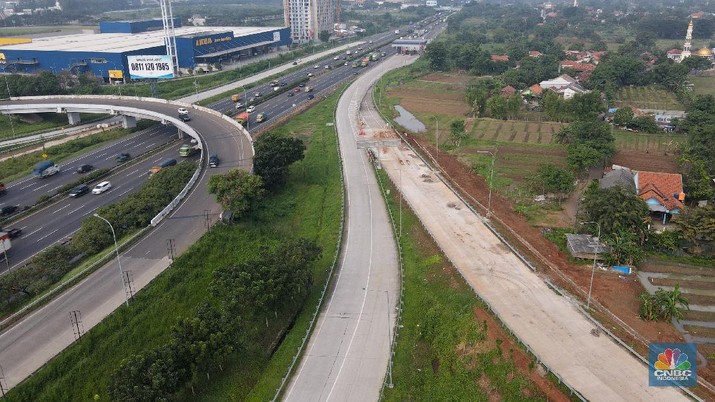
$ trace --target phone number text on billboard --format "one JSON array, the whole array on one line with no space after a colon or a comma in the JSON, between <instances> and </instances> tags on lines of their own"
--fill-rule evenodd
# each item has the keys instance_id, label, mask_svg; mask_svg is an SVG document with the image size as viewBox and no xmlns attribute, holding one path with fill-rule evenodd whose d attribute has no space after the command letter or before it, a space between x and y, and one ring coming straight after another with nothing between
<instances>
[{"instance_id":1,"label":"phone number text on billboard","mask_svg":"<svg viewBox=\"0 0 715 402\"><path fill-rule=\"evenodd\" d=\"M169 78L173 78L173 73L171 65L171 60L169 56L127 56L129 70L131 79L146 79Z\"/></svg>"}]
</instances>

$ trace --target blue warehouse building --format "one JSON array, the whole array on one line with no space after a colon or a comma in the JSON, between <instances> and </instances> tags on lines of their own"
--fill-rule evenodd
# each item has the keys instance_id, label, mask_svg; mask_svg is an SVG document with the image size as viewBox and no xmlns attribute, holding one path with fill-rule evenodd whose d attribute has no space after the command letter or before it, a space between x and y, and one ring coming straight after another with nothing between
<instances>
[{"instance_id":1,"label":"blue warehouse building","mask_svg":"<svg viewBox=\"0 0 715 402\"><path fill-rule=\"evenodd\" d=\"M28 73L69 71L74 74L91 73L104 78L128 78L127 56L138 55L166 55L162 20L147 20L127 22L101 22L99 34L84 34L38 38L29 43L21 43L0 46L0 73ZM277 48L291 45L290 27L181 27L179 21L175 20L176 51L180 71L185 71L227 61L233 61L272 51Z\"/></svg>"}]
</instances>

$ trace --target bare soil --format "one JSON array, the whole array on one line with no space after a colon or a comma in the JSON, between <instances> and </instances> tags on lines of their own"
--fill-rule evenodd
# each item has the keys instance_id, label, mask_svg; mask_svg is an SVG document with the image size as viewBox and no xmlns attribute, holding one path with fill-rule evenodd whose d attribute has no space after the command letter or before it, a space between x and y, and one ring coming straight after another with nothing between
<instances>
[{"instance_id":1,"label":"bare soil","mask_svg":"<svg viewBox=\"0 0 715 402\"><path fill-rule=\"evenodd\" d=\"M648 152L637 150L619 150L611 162L618 165L626 166L634 170L671 173L678 173L677 155L670 153L666 154L653 152Z\"/></svg>"},{"instance_id":2,"label":"bare soil","mask_svg":"<svg viewBox=\"0 0 715 402\"><path fill-rule=\"evenodd\" d=\"M557 246L541 235L539 227L534 227L521 215L515 212L512 201L498 194L492 194L492 213L498 217L501 222L494 220L493 224L499 228L502 224L509 227L532 247L528 247L519 239L515 238L509 230L500 227L502 234L537 266L541 274L547 276L555 284L584 299L588 289L591 272L587 267L575 265L569 262L568 256L561 252ZM676 328L669 323L644 321L638 316L639 305L638 296L645 291L634 275L624 278L597 270L593 282L592 297L650 342L684 342L683 338ZM439 158L440 166L450 180L460 186L465 193L487 206L488 186L484 179L472 172L470 168L459 162L455 156L440 151ZM426 149L429 154L435 155L435 149L429 140L411 136L411 141ZM699 375L711 382L715 382L715 368L710 364L699 371ZM646 346L637 341L627 340L627 332L617 331L624 340L635 345L642 354L647 352ZM563 279L553 268L557 269L577 285L577 289ZM480 206L474 205L481 213L487 213ZM547 265L542 261L549 261L552 267ZM699 301L700 297L688 295ZM538 250L538 255L534 254L533 250ZM611 325L609 329L618 329ZM692 301L691 304L701 304Z\"/></svg>"},{"instance_id":3,"label":"bare soil","mask_svg":"<svg viewBox=\"0 0 715 402\"><path fill-rule=\"evenodd\" d=\"M431 74L427 75L420 78L419 81L426 81L444 83L460 84L465 85L470 82L473 77L465 74L458 74L436 73Z\"/></svg>"},{"instance_id":4,"label":"bare soil","mask_svg":"<svg viewBox=\"0 0 715 402\"><path fill-rule=\"evenodd\" d=\"M480 308L475 308L473 313L477 321L486 323L487 335L489 339L499 339L503 351L511 351L512 360L522 374L530 378L546 396L548 401L569 401L570 399L565 395L549 380L540 374L536 369L531 367L534 363L534 359L525 352L509 338L492 316L484 310Z\"/></svg>"}]
</instances>

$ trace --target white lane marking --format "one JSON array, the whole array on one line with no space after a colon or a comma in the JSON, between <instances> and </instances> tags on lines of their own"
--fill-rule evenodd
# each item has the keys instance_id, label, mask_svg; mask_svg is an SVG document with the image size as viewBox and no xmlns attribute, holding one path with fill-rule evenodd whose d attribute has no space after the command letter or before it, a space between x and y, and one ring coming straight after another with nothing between
<instances>
[{"instance_id":1,"label":"white lane marking","mask_svg":"<svg viewBox=\"0 0 715 402\"><path fill-rule=\"evenodd\" d=\"M104 153L97 155L97 158L103 157L103 156L107 155L107 152L104 152Z\"/></svg>"},{"instance_id":2,"label":"white lane marking","mask_svg":"<svg viewBox=\"0 0 715 402\"><path fill-rule=\"evenodd\" d=\"M120 197L124 195L132 190L132 188L131 188L127 190L126 190L123 192L119 194L119 198Z\"/></svg>"},{"instance_id":3,"label":"white lane marking","mask_svg":"<svg viewBox=\"0 0 715 402\"><path fill-rule=\"evenodd\" d=\"M106 158L105 159L105 160L109 160L113 158L115 156L112 155Z\"/></svg>"},{"instance_id":4,"label":"white lane marking","mask_svg":"<svg viewBox=\"0 0 715 402\"><path fill-rule=\"evenodd\" d=\"M83 216L85 216L94 212L95 210L96 209L92 209L82 215Z\"/></svg>"},{"instance_id":5,"label":"white lane marking","mask_svg":"<svg viewBox=\"0 0 715 402\"><path fill-rule=\"evenodd\" d=\"M139 169L137 169L127 174L127 176L130 176L135 174L139 172Z\"/></svg>"},{"instance_id":6,"label":"white lane marking","mask_svg":"<svg viewBox=\"0 0 715 402\"><path fill-rule=\"evenodd\" d=\"M25 235L24 237L28 237L39 231L43 229L43 227L41 227L37 229L36 230Z\"/></svg>"},{"instance_id":7,"label":"white lane marking","mask_svg":"<svg viewBox=\"0 0 715 402\"><path fill-rule=\"evenodd\" d=\"M20 190L23 190L33 186L34 184L35 183L31 183L25 186L20 188Z\"/></svg>"},{"instance_id":8,"label":"white lane marking","mask_svg":"<svg viewBox=\"0 0 715 402\"><path fill-rule=\"evenodd\" d=\"M65 209L69 207L70 205L71 204L67 204L67 205L52 212L52 214L56 214L56 213Z\"/></svg>"},{"instance_id":9,"label":"white lane marking","mask_svg":"<svg viewBox=\"0 0 715 402\"><path fill-rule=\"evenodd\" d=\"M51 189L50 192L53 192L63 186L64 185L60 185L58 186L57 186Z\"/></svg>"},{"instance_id":10,"label":"white lane marking","mask_svg":"<svg viewBox=\"0 0 715 402\"><path fill-rule=\"evenodd\" d=\"M60 229L55 229L55 230L44 236L38 239L36 242L39 242L52 235L58 231Z\"/></svg>"},{"instance_id":11,"label":"white lane marking","mask_svg":"<svg viewBox=\"0 0 715 402\"><path fill-rule=\"evenodd\" d=\"M144 148L148 148L147 149L152 147L156 144L153 143L151 143Z\"/></svg>"},{"instance_id":12,"label":"white lane marking","mask_svg":"<svg viewBox=\"0 0 715 402\"><path fill-rule=\"evenodd\" d=\"M68 212L68 216L73 214L75 212L85 207L85 206L87 204L83 205L73 210Z\"/></svg>"},{"instance_id":13,"label":"white lane marking","mask_svg":"<svg viewBox=\"0 0 715 402\"><path fill-rule=\"evenodd\" d=\"M48 183L46 184L45 184L32 190L33 192L41 189L49 185L49 183Z\"/></svg>"}]
</instances>

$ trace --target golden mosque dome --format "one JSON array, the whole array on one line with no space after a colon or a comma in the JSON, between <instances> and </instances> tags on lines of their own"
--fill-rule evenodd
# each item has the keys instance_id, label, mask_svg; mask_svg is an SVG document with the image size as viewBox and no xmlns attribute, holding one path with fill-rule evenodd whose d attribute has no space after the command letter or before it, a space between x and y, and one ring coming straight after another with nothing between
<instances>
[{"instance_id":1,"label":"golden mosque dome","mask_svg":"<svg viewBox=\"0 0 715 402\"><path fill-rule=\"evenodd\" d=\"M713 52L710 49L706 48L702 48L698 50L694 53L698 56L705 57L709 57L713 56Z\"/></svg>"}]
</instances>

